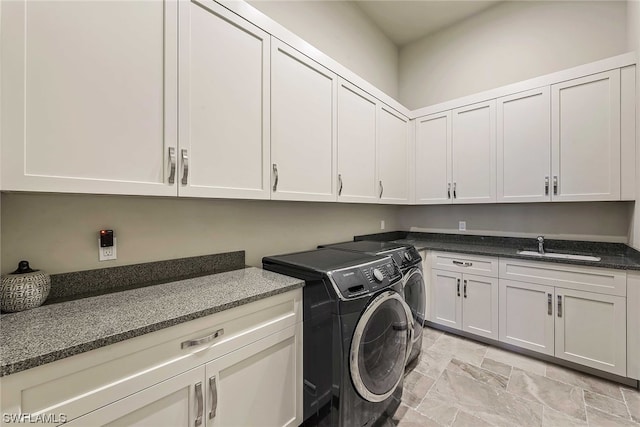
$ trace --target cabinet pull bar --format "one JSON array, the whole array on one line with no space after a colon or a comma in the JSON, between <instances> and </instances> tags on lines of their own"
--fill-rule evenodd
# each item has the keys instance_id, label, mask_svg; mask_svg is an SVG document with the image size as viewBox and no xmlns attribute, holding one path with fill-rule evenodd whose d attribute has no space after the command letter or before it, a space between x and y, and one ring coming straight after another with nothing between
<instances>
[{"instance_id":1,"label":"cabinet pull bar","mask_svg":"<svg viewBox=\"0 0 640 427\"><path fill-rule=\"evenodd\" d=\"M553 194L556 195L558 194L558 178L559 177L555 176L553 178Z\"/></svg>"},{"instance_id":2,"label":"cabinet pull bar","mask_svg":"<svg viewBox=\"0 0 640 427\"><path fill-rule=\"evenodd\" d=\"M277 164L274 163L272 166L273 174L274 172L274 177L273 192L276 192L277 190L278 183L279 177L278 173Z\"/></svg>"},{"instance_id":3,"label":"cabinet pull bar","mask_svg":"<svg viewBox=\"0 0 640 427\"><path fill-rule=\"evenodd\" d=\"M213 419L216 415L217 407L218 396L217 394L216 377L214 376L209 378L209 386L211 393L211 409L209 413L209 419Z\"/></svg>"},{"instance_id":4,"label":"cabinet pull bar","mask_svg":"<svg viewBox=\"0 0 640 427\"><path fill-rule=\"evenodd\" d=\"M451 199L451 183L448 183L447 188L447 199Z\"/></svg>"},{"instance_id":5,"label":"cabinet pull bar","mask_svg":"<svg viewBox=\"0 0 640 427\"><path fill-rule=\"evenodd\" d=\"M461 294L460 293L460 279L457 279L457 295L459 298Z\"/></svg>"},{"instance_id":6,"label":"cabinet pull bar","mask_svg":"<svg viewBox=\"0 0 640 427\"><path fill-rule=\"evenodd\" d=\"M182 161L183 169L183 174L181 182L184 185L188 185L189 163L188 153L187 149L182 149L181 152Z\"/></svg>"},{"instance_id":7,"label":"cabinet pull bar","mask_svg":"<svg viewBox=\"0 0 640 427\"><path fill-rule=\"evenodd\" d=\"M338 191L338 195L340 196L342 192L343 186L343 182L341 174L338 174L339 187Z\"/></svg>"},{"instance_id":8,"label":"cabinet pull bar","mask_svg":"<svg viewBox=\"0 0 640 427\"><path fill-rule=\"evenodd\" d=\"M204 406L202 388L202 383L198 382L195 386L195 390L197 405L197 415L195 419L195 426L197 427L202 425L202 422Z\"/></svg>"},{"instance_id":9,"label":"cabinet pull bar","mask_svg":"<svg viewBox=\"0 0 640 427\"><path fill-rule=\"evenodd\" d=\"M379 198L382 198L384 190L383 183L381 179L379 182L380 189Z\"/></svg>"},{"instance_id":10,"label":"cabinet pull bar","mask_svg":"<svg viewBox=\"0 0 640 427\"><path fill-rule=\"evenodd\" d=\"M452 263L459 266L465 267L469 267L473 265L473 263L471 262L463 262L455 260L453 260Z\"/></svg>"},{"instance_id":11,"label":"cabinet pull bar","mask_svg":"<svg viewBox=\"0 0 640 427\"><path fill-rule=\"evenodd\" d=\"M549 293L548 295L547 293L548 315L552 315L552 294Z\"/></svg>"},{"instance_id":12,"label":"cabinet pull bar","mask_svg":"<svg viewBox=\"0 0 640 427\"><path fill-rule=\"evenodd\" d=\"M170 184L174 184L175 182L176 168L176 151L175 147L169 147L168 152L169 150L169 172L168 183Z\"/></svg>"},{"instance_id":13,"label":"cabinet pull bar","mask_svg":"<svg viewBox=\"0 0 640 427\"><path fill-rule=\"evenodd\" d=\"M453 184L453 198L455 199L457 198L457 194L456 190L457 184L455 181Z\"/></svg>"},{"instance_id":14,"label":"cabinet pull bar","mask_svg":"<svg viewBox=\"0 0 640 427\"><path fill-rule=\"evenodd\" d=\"M557 296L558 308L558 317L561 318L562 316L562 296L560 295Z\"/></svg>"},{"instance_id":15,"label":"cabinet pull bar","mask_svg":"<svg viewBox=\"0 0 640 427\"><path fill-rule=\"evenodd\" d=\"M467 280L462 281L464 282L463 293L464 291L464 298L467 298Z\"/></svg>"},{"instance_id":16,"label":"cabinet pull bar","mask_svg":"<svg viewBox=\"0 0 640 427\"><path fill-rule=\"evenodd\" d=\"M198 339L190 340L185 341L181 343L181 349L196 346L203 344L208 343L221 336L224 334L224 329L220 329L207 336Z\"/></svg>"},{"instance_id":17,"label":"cabinet pull bar","mask_svg":"<svg viewBox=\"0 0 640 427\"><path fill-rule=\"evenodd\" d=\"M549 176L546 176L545 179L545 196L548 196L549 194L549 188L550 184L549 180Z\"/></svg>"}]
</instances>

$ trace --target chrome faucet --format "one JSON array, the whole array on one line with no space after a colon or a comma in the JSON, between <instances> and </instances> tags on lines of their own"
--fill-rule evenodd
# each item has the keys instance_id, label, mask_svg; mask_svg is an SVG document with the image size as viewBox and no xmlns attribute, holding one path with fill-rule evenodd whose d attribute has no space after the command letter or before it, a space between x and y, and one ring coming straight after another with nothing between
<instances>
[{"instance_id":1,"label":"chrome faucet","mask_svg":"<svg viewBox=\"0 0 640 427\"><path fill-rule=\"evenodd\" d=\"M537 237L538 245L538 253L542 255L545 253L544 246L544 236L539 236Z\"/></svg>"}]
</instances>

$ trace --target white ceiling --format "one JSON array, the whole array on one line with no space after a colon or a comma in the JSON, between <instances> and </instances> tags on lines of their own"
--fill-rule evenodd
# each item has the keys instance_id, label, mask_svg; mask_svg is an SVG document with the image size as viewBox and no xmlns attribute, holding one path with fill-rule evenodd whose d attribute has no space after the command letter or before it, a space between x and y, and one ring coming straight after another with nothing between
<instances>
[{"instance_id":1,"label":"white ceiling","mask_svg":"<svg viewBox=\"0 0 640 427\"><path fill-rule=\"evenodd\" d=\"M476 1L458 0L441 1L433 0L408 1L404 0L358 0L354 2L384 33L392 41L399 47L435 32L473 15L499 2L501 0L480 0Z\"/></svg>"}]
</instances>

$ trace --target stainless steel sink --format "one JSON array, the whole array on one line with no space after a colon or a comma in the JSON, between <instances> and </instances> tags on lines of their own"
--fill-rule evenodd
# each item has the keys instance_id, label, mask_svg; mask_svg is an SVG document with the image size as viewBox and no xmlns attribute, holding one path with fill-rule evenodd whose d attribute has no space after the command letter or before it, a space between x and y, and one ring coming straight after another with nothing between
<instances>
[{"instance_id":1,"label":"stainless steel sink","mask_svg":"<svg viewBox=\"0 0 640 427\"><path fill-rule=\"evenodd\" d=\"M547 258L566 259L571 260L590 261L594 261L596 262L602 259L599 257L591 256L587 255L569 254L550 252L546 252L542 254L536 251L530 250L520 250L516 252L520 255L534 256L542 258Z\"/></svg>"}]
</instances>

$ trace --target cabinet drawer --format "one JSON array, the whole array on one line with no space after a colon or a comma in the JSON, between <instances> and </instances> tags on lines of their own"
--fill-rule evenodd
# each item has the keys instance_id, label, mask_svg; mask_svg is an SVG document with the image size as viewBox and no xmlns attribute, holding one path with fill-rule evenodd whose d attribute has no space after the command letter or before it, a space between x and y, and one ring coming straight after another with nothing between
<instances>
[{"instance_id":1,"label":"cabinet drawer","mask_svg":"<svg viewBox=\"0 0 640 427\"><path fill-rule=\"evenodd\" d=\"M6 413L65 413L68 419L72 419L200 365L293 325L301 321L301 290L296 290L157 331L2 378L2 411ZM192 345L182 344L208 337L207 342Z\"/></svg>"},{"instance_id":2,"label":"cabinet drawer","mask_svg":"<svg viewBox=\"0 0 640 427\"><path fill-rule=\"evenodd\" d=\"M558 287L619 296L626 296L626 272L619 270L605 269L570 265L535 262L500 258L500 278L527 282Z\"/></svg>"},{"instance_id":3,"label":"cabinet drawer","mask_svg":"<svg viewBox=\"0 0 640 427\"><path fill-rule=\"evenodd\" d=\"M432 252L431 255L432 258L431 267L443 270L471 274L494 277L498 277L498 258L454 253L440 252Z\"/></svg>"}]
</instances>

